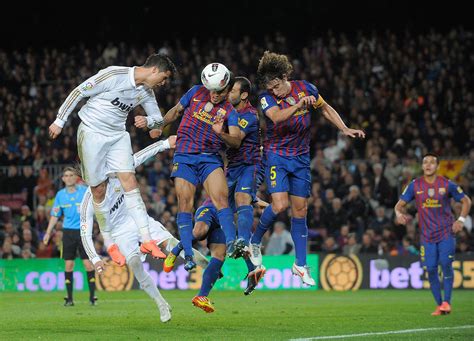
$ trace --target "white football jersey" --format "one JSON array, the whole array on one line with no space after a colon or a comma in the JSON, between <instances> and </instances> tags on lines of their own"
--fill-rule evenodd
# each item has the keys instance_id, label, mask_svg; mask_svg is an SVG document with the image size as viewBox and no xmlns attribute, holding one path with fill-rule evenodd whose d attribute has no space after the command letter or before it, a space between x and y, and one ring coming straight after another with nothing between
<instances>
[{"instance_id":1,"label":"white football jersey","mask_svg":"<svg viewBox=\"0 0 474 341\"><path fill-rule=\"evenodd\" d=\"M79 116L84 124L91 129L97 132L105 134L112 134L117 131L124 131L127 117L130 111L139 105L143 107L147 115L148 125L149 128L156 128L162 125L163 118L157 103L153 90L143 85L135 85L134 72L135 67L130 67L110 66L100 71L95 75L88 79L73 90L66 99L60 108L55 123L61 127L63 127L69 116L80 101L84 98L90 97L85 105L79 110Z\"/></svg>"},{"instance_id":2,"label":"white football jersey","mask_svg":"<svg viewBox=\"0 0 474 341\"><path fill-rule=\"evenodd\" d=\"M118 236L125 230L136 229L136 233L139 233L138 229L132 218L129 214L124 201L124 191L119 180L110 174L109 180L107 184L105 199L105 203L109 210L109 223L108 230L114 239ZM92 239L94 210L92 200L92 194L89 186L82 200L80 211L81 233L82 242L85 250L90 260L95 264L100 259L95 250ZM134 166L137 167L158 153L170 148L168 140L165 140L156 142L140 151L134 154ZM153 218L149 217L149 220Z\"/></svg>"}]
</instances>

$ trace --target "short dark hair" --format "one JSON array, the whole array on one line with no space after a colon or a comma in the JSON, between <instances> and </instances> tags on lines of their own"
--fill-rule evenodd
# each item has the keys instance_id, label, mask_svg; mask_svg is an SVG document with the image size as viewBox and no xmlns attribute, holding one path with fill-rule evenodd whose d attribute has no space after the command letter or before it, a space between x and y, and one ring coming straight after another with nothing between
<instances>
[{"instance_id":1,"label":"short dark hair","mask_svg":"<svg viewBox=\"0 0 474 341\"><path fill-rule=\"evenodd\" d=\"M73 173L74 175L79 176L80 176L80 172L76 167L72 166L68 166L63 169L63 174L62 172L63 176L67 171L68 173L68 171Z\"/></svg>"},{"instance_id":2,"label":"short dark hair","mask_svg":"<svg viewBox=\"0 0 474 341\"><path fill-rule=\"evenodd\" d=\"M257 71L257 80L260 87L265 88L268 83L274 79L282 79L284 75L289 76L293 70L293 67L289 61L286 55L274 53L269 51L265 51L263 57L260 59Z\"/></svg>"},{"instance_id":3,"label":"short dark hair","mask_svg":"<svg viewBox=\"0 0 474 341\"><path fill-rule=\"evenodd\" d=\"M251 93L252 85L250 81L250 80L245 77L240 76L235 78L235 83L239 83L240 85L240 93L246 92L250 95Z\"/></svg>"},{"instance_id":4,"label":"short dark hair","mask_svg":"<svg viewBox=\"0 0 474 341\"><path fill-rule=\"evenodd\" d=\"M437 154L432 152L427 152L429 153L424 154L422 160L426 157L430 156L435 158L436 159L436 163L439 164L440 159L438 155Z\"/></svg>"},{"instance_id":5,"label":"short dark hair","mask_svg":"<svg viewBox=\"0 0 474 341\"><path fill-rule=\"evenodd\" d=\"M162 54L153 54L148 57L143 65L143 67L148 68L153 67L157 67L160 71L164 72L169 71L173 74L177 73L177 69L175 65L172 61L169 56Z\"/></svg>"}]
</instances>

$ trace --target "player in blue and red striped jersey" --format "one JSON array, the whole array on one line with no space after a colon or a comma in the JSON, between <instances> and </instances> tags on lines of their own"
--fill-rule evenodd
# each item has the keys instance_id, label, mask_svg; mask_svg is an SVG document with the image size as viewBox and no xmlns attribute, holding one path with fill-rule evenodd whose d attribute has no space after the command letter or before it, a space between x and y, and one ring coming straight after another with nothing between
<instances>
[{"instance_id":1,"label":"player in blue and red striped jersey","mask_svg":"<svg viewBox=\"0 0 474 341\"><path fill-rule=\"evenodd\" d=\"M236 77L235 83L230 93L228 98L238 113L238 125L240 129L241 144L239 148L231 148L227 149L227 181L229 189L229 202L235 203L235 207L237 214L237 224L238 238L235 243L236 252L244 253L243 251L249 244L253 222L253 208L252 204L256 199L256 193L263 179L263 174L260 137L260 128L257 110L253 107L249 101L249 96L251 92L251 83L246 77ZM248 257L244 256L248 269L249 273L256 269Z\"/></svg>"},{"instance_id":2,"label":"player in blue and red striped jersey","mask_svg":"<svg viewBox=\"0 0 474 341\"><path fill-rule=\"evenodd\" d=\"M450 303L453 285L453 271L452 264L455 252L455 233L461 231L471 206L471 200L463 192L462 188L450 180L436 174L439 167L439 159L436 154L428 153L423 158L422 164L423 176L412 181L404 190L395 207L396 219L399 224L406 225L407 217L402 210L410 201L415 200L418 214L421 247L420 254L423 265L428 274L431 290L437 304L436 310L431 314L434 316L451 313L451 307ZM453 217L450 198L462 203L461 213L456 221ZM437 265L441 265L443 275L444 301L442 298Z\"/></svg>"},{"instance_id":3,"label":"player in blue and red striped jersey","mask_svg":"<svg viewBox=\"0 0 474 341\"><path fill-rule=\"evenodd\" d=\"M295 245L296 260L292 268L294 274L300 276L303 282L309 285L315 285L314 279L310 276L306 263L307 235L308 230L306 220L308 200L310 193L311 180L310 169L310 142L311 108L320 108L323 115L346 135L352 137L365 137L364 131L351 129L346 126L339 115L330 105L325 102L314 85L305 81L289 81L289 77L292 71L292 66L286 56L266 51L260 61L257 72L257 77L261 87L266 89L260 96L260 105L266 119L266 134L265 145L266 161L265 174L268 190L271 194L272 204L265 209L255 232L251 239L250 254L252 262L256 265L260 265L262 261L260 247L262 237L273 222L278 214L286 210L290 203L292 212L291 227L291 232Z\"/></svg>"},{"instance_id":4,"label":"player in blue and red striped jersey","mask_svg":"<svg viewBox=\"0 0 474 341\"><path fill-rule=\"evenodd\" d=\"M226 71L219 90L208 90L204 85L196 85L187 92L173 108L169 110L164 119L165 125L171 122L184 112L177 134L177 139L174 157L174 167L171 175L175 180L178 203L177 223L185 254L185 269L189 271L197 265L193 260L192 241L192 235L193 225L192 216L196 186L202 183L216 208L219 220L227 238L233 236L228 242L235 240L235 227L233 217L233 213L228 204L228 189L225 175L223 169L223 162L219 152L224 151L227 145L234 146L240 146L240 130L237 125L237 114L229 101L227 101L227 96L234 83L233 75L221 64L215 63L216 67L224 67Z\"/></svg>"}]
</instances>

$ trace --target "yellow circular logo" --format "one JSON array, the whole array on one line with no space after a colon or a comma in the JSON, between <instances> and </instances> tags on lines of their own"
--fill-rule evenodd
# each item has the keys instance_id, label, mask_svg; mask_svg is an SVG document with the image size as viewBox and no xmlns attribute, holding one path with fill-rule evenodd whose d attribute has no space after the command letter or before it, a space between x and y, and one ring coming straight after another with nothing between
<instances>
[{"instance_id":1,"label":"yellow circular logo","mask_svg":"<svg viewBox=\"0 0 474 341\"><path fill-rule=\"evenodd\" d=\"M116 264L110 261L105 267L104 272L100 275L96 273L96 283L98 290L111 291L127 291L132 288L134 276L132 271L126 266L121 267Z\"/></svg>"},{"instance_id":2,"label":"yellow circular logo","mask_svg":"<svg viewBox=\"0 0 474 341\"><path fill-rule=\"evenodd\" d=\"M321 284L324 290L333 290L340 291L357 290L361 287L363 273L362 266L358 257L354 255L348 256L338 256L334 254L328 254L324 259L321 265L320 274L320 278Z\"/></svg>"}]
</instances>

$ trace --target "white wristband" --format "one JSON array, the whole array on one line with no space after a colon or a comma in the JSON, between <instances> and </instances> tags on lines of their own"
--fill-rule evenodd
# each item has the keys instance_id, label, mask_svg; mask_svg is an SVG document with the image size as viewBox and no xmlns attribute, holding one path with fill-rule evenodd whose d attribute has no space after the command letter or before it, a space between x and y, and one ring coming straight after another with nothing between
<instances>
[{"instance_id":1,"label":"white wristband","mask_svg":"<svg viewBox=\"0 0 474 341\"><path fill-rule=\"evenodd\" d=\"M464 224L466 219L465 217L460 216L457 220Z\"/></svg>"},{"instance_id":2,"label":"white wristband","mask_svg":"<svg viewBox=\"0 0 474 341\"><path fill-rule=\"evenodd\" d=\"M66 122L58 118L56 118L54 122L54 124L60 127L61 128L63 128Z\"/></svg>"}]
</instances>

